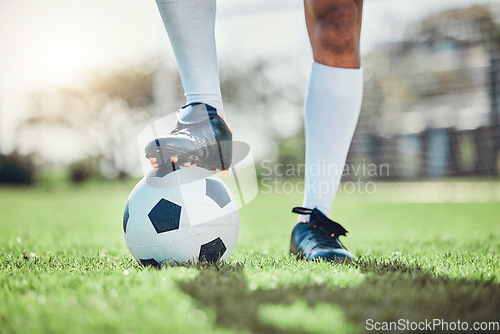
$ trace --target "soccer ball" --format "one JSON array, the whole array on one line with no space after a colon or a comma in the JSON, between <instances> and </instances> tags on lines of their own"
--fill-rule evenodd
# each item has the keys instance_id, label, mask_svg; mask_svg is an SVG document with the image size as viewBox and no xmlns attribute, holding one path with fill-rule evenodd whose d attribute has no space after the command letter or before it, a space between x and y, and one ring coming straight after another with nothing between
<instances>
[{"instance_id":1,"label":"soccer ball","mask_svg":"<svg viewBox=\"0 0 500 334\"><path fill-rule=\"evenodd\" d=\"M132 191L129 197L124 211L123 226L125 241L134 259L143 265L161 266L168 262L172 265L188 262L196 263L203 259L209 262L214 262L227 259L235 247L239 230L239 216L237 204L230 190L218 176L202 168L193 166L181 168L164 176L160 170L151 172L138 183Z\"/></svg>"}]
</instances>

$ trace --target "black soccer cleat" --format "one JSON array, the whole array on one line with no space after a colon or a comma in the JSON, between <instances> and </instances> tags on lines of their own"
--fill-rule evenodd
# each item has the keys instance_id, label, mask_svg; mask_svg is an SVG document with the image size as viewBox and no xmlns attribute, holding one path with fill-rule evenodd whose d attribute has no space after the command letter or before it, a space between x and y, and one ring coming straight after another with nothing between
<instances>
[{"instance_id":1,"label":"black soccer cleat","mask_svg":"<svg viewBox=\"0 0 500 334\"><path fill-rule=\"evenodd\" d=\"M231 131L225 122L217 113L217 109L205 103L191 103L181 108L178 112L178 121L174 130L169 134L163 137L156 138L147 144L145 150L146 157L150 162L153 168L166 169L164 170L176 169L180 166L187 166L195 165L212 171L221 170L225 175L232 161L232 135Z\"/></svg>"},{"instance_id":2,"label":"black soccer cleat","mask_svg":"<svg viewBox=\"0 0 500 334\"><path fill-rule=\"evenodd\" d=\"M329 261L343 263L354 259L354 255L345 249L339 239L340 235L346 236L347 231L339 224L331 220L316 208L312 210L307 208L295 207L292 212L300 214L310 215L309 222L300 222L296 224L292 231L290 247L290 253L296 255L301 258L308 260L324 259Z\"/></svg>"}]
</instances>

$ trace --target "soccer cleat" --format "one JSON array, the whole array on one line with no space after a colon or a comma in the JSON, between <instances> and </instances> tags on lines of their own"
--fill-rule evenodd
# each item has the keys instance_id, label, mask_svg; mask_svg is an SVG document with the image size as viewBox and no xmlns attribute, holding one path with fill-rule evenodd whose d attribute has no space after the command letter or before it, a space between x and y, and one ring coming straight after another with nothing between
<instances>
[{"instance_id":1,"label":"soccer cleat","mask_svg":"<svg viewBox=\"0 0 500 334\"><path fill-rule=\"evenodd\" d=\"M203 103L191 103L181 108L178 113L178 121L174 130L169 134L165 136L156 138L147 144L145 150L146 157L150 162L153 168L175 170L182 166L186 167L195 165L210 170L219 170L224 171L228 169L232 161L232 135L231 131L225 122L217 113L216 108Z\"/></svg>"},{"instance_id":2,"label":"soccer cleat","mask_svg":"<svg viewBox=\"0 0 500 334\"><path fill-rule=\"evenodd\" d=\"M292 231L290 249L290 253L307 260L311 260L322 259L330 261L343 263L354 259L354 255L345 249L339 239L341 235L345 236L348 231L344 229L341 225L331 220L316 208L312 210L307 208L295 207L292 212L305 215L310 214L309 222L304 221L296 224Z\"/></svg>"}]
</instances>

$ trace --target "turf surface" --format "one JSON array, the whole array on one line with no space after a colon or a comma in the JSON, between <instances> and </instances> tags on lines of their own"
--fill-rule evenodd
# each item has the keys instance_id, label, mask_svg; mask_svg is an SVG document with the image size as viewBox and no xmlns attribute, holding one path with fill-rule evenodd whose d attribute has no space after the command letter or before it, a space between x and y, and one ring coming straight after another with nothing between
<instances>
[{"instance_id":1,"label":"turf surface","mask_svg":"<svg viewBox=\"0 0 500 334\"><path fill-rule=\"evenodd\" d=\"M296 216L289 211L301 201L299 195L260 194L251 204L241 210L241 227L238 245L227 264L174 267L159 270L140 267L132 260L123 240L121 218L124 204L133 184L96 184L79 187L35 188L0 188L0 333L143 333L158 332L191 333L196 332L351 333L364 332L368 319L379 322L405 320L416 322L437 318L448 322L467 321L471 326L474 321L500 322L500 203L493 200L475 203L398 203L384 200L383 195L340 195L334 206L334 219L342 223L350 232L343 242L359 259L351 266L335 266L328 263L299 261L287 255L291 226Z\"/></svg>"}]
</instances>

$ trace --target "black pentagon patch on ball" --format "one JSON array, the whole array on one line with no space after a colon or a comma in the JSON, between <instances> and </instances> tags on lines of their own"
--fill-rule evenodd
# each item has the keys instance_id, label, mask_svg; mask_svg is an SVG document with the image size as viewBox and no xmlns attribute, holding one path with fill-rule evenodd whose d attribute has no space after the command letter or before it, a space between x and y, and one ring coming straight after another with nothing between
<instances>
[{"instance_id":1,"label":"black pentagon patch on ball","mask_svg":"<svg viewBox=\"0 0 500 334\"><path fill-rule=\"evenodd\" d=\"M161 233L170 231L175 230L179 228L181 211L181 206L178 205L165 199L161 199L153 208L149 213L148 216L157 233Z\"/></svg>"},{"instance_id":2,"label":"black pentagon patch on ball","mask_svg":"<svg viewBox=\"0 0 500 334\"><path fill-rule=\"evenodd\" d=\"M231 200L224 186L221 182L211 179L206 179L206 195L216 202L221 208L225 207Z\"/></svg>"},{"instance_id":3,"label":"black pentagon patch on ball","mask_svg":"<svg viewBox=\"0 0 500 334\"><path fill-rule=\"evenodd\" d=\"M207 243L202 245L200 251L199 255L199 259L200 261L204 259L209 262L215 262L220 258L222 257L226 250L227 249L220 237L217 238Z\"/></svg>"},{"instance_id":4,"label":"black pentagon patch on ball","mask_svg":"<svg viewBox=\"0 0 500 334\"><path fill-rule=\"evenodd\" d=\"M128 221L130 216L129 211L129 203L127 200L126 206L124 211L123 220L123 230L126 234L126 229Z\"/></svg>"},{"instance_id":5,"label":"black pentagon patch on ball","mask_svg":"<svg viewBox=\"0 0 500 334\"><path fill-rule=\"evenodd\" d=\"M160 265L155 259L151 258L152 259L140 259L139 262L141 265L146 266L151 266L156 268L160 268L161 267Z\"/></svg>"}]
</instances>

